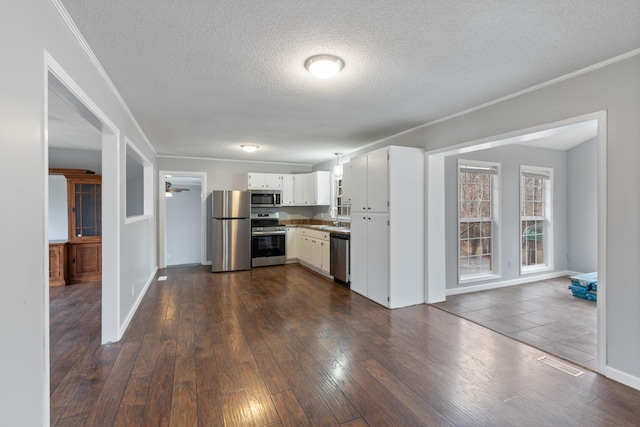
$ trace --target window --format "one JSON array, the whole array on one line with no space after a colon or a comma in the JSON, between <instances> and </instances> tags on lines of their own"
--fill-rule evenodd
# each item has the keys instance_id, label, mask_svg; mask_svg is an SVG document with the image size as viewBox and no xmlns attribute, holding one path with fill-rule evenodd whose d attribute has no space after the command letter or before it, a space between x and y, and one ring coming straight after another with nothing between
<instances>
[{"instance_id":1,"label":"window","mask_svg":"<svg viewBox=\"0 0 640 427\"><path fill-rule=\"evenodd\" d=\"M336 199L335 203L337 216L336 218L350 217L350 210L351 206L349 202L345 198L344 184L345 182L344 177L336 180L336 185L335 189Z\"/></svg>"},{"instance_id":2,"label":"window","mask_svg":"<svg viewBox=\"0 0 640 427\"><path fill-rule=\"evenodd\" d=\"M459 161L458 168L458 211L459 233L459 275L460 281L480 280L486 279L489 275L497 274L497 238L499 210L498 205L499 165L491 163Z\"/></svg>"},{"instance_id":3,"label":"window","mask_svg":"<svg viewBox=\"0 0 640 427\"><path fill-rule=\"evenodd\" d=\"M153 169L152 165L137 148L127 141L126 146L126 174L125 178L126 182L126 201L125 206L126 218L125 222L149 218L153 215L153 191L152 187Z\"/></svg>"},{"instance_id":4,"label":"window","mask_svg":"<svg viewBox=\"0 0 640 427\"><path fill-rule=\"evenodd\" d=\"M521 253L521 269L523 273L529 270L551 267L550 263L551 259L551 209L552 169L527 166L521 166L521 188L520 192L521 206L520 213Z\"/></svg>"}]
</instances>

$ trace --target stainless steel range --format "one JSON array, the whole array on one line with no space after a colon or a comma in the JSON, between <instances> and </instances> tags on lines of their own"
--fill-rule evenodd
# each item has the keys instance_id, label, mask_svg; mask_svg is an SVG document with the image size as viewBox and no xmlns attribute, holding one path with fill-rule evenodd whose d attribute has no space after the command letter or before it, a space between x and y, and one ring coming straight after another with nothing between
<instances>
[{"instance_id":1,"label":"stainless steel range","mask_svg":"<svg viewBox=\"0 0 640 427\"><path fill-rule=\"evenodd\" d=\"M286 227L279 224L279 213L275 212L251 212L251 266L255 267L275 265L281 265L285 263L286 253L285 243L286 241Z\"/></svg>"}]
</instances>

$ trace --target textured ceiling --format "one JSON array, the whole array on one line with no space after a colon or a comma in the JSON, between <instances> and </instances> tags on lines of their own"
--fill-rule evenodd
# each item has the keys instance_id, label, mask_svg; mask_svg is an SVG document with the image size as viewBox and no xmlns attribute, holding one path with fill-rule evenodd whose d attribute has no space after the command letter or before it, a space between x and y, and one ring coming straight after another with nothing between
<instances>
[{"instance_id":1,"label":"textured ceiling","mask_svg":"<svg viewBox=\"0 0 640 427\"><path fill-rule=\"evenodd\" d=\"M102 147L102 133L97 129L84 118L61 99L57 94L50 90L48 94L49 111L48 120L48 143L51 148L58 148L80 150L99 151Z\"/></svg>"},{"instance_id":2,"label":"textured ceiling","mask_svg":"<svg viewBox=\"0 0 640 427\"><path fill-rule=\"evenodd\" d=\"M205 0L61 0L160 156L166 155L273 161L314 164L333 158L333 152L346 153L385 137L536 85L640 47L640 0L484 0L480 1L428 0L379 1L375 0L276 1ZM308 74L302 65L307 57L328 52L342 57L347 65L335 79L319 80ZM261 148L251 155L240 151L240 144L257 143Z\"/></svg>"}]
</instances>

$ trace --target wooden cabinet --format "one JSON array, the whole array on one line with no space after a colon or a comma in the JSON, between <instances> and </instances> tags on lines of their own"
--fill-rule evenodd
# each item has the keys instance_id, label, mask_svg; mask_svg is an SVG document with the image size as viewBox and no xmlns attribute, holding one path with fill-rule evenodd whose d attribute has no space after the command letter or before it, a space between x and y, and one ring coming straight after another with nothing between
<instances>
[{"instance_id":1,"label":"wooden cabinet","mask_svg":"<svg viewBox=\"0 0 640 427\"><path fill-rule=\"evenodd\" d=\"M282 189L282 174L256 173L248 173L248 189Z\"/></svg>"},{"instance_id":2,"label":"wooden cabinet","mask_svg":"<svg viewBox=\"0 0 640 427\"><path fill-rule=\"evenodd\" d=\"M69 244L69 278L70 284L73 284L85 282L100 281L102 277L102 257L101 242L91 242L89 243L77 243Z\"/></svg>"},{"instance_id":3,"label":"wooden cabinet","mask_svg":"<svg viewBox=\"0 0 640 427\"><path fill-rule=\"evenodd\" d=\"M69 280L70 284L101 280L102 272L101 268L102 262L101 240L102 226L101 179L101 175L66 175L67 181L68 212L69 224L68 262Z\"/></svg>"},{"instance_id":4,"label":"wooden cabinet","mask_svg":"<svg viewBox=\"0 0 640 427\"><path fill-rule=\"evenodd\" d=\"M67 269L67 242L49 242L49 286L52 287L66 285L68 280Z\"/></svg>"},{"instance_id":5,"label":"wooden cabinet","mask_svg":"<svg viewBox=\"0 0 640 427\"><path fill-rule=\"evenodd\" d=\"M299 259L306 265L324 274L328 275L330 271L330 234L327 232L305 228L301 228L299 238Z\"/></svg>"},{"instance_id":6,"label":"wooden cabinet","mask_svg":"<svg viewBox=\"0 0 640 427\"><path fill-rule=\"evenodd\" d=\"M351 184L352 203L351 226L351 289L386 307L393 308L424 303L424 153L422 149L392 146L352 159L351 164Z\"/></svg>"}]
</instances>

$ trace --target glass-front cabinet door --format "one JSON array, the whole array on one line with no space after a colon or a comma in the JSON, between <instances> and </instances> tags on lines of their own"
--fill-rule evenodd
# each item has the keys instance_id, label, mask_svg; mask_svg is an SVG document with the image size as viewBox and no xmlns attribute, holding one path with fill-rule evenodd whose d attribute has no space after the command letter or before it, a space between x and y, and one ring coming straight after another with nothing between
<instances>
[{"instance_id":1,"label":"glass-front cabinet door","mask_svg":"<svg viewBox=\"0 0 640 427\"><path fill-rule=\"evenodd\" d=\"M100 241L102 220L101 215L101 176L96 175L68 178L68 198L69 220L69 242L79 242Z\"/></svg>"}]
</instances>

